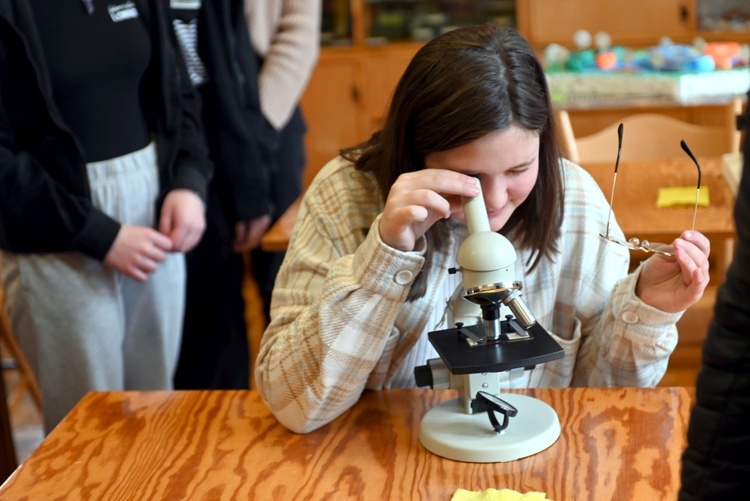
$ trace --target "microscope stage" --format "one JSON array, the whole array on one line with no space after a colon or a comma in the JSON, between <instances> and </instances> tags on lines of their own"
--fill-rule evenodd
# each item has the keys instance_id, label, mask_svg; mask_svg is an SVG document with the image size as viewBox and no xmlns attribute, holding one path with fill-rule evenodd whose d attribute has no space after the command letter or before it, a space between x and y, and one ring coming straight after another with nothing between
<instances>
[{"instance_id":1,"label":"microscope stage","mask_svg":"<svg viewBox=\"0 0 750 501\"><path fill-rule=\"evenodd\" d=\"M503 341L472 345L467 342L467 337L482 338L484 334L484 328L480 325L456 328L430 332L428 338L452 374L470 374L486 372L503 372L518 368L531 368L539 364L562 358L564 353L559 344L538 323L529 328L530 340Z\"/></svg>"}]
</instances>

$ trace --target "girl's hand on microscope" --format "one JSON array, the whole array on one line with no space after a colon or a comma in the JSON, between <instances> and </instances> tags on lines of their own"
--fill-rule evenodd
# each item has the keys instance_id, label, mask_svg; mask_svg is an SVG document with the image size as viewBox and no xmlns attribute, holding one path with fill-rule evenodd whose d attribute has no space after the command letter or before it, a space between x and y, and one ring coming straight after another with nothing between
<instances>
[{"instance_id":1,"label":"girl's hand on microscope","mask_svg":"<svg viewBox=\"0 0 750 501\"><path fill-rule=\"evenodd\" d=\"M436 221L450 217L455 211L461 208L461 196L472 197L479 195L479 190L476 178L453 171L438 169L425 169L400 175L390 189L379 225L380 235L383 242L396 249L407 252L414 250L416 242Z\"/></svg>"},{"instance_id":2,"label":"girl's hand on microscope","mask_svg":"<svg viewBox=\"0 0 750 501\"><path fill-rule=\"evenodd\" d=\"M692 230L683 232L673 243L676 251L673 256L654 255L645 261L636 287L636 295L647 304L667 312L677 312L682 311L694 304L701 298L709 280L709 272L708 257L710 253L710 242L702 233Z\"/></svg>"}]
</instances>

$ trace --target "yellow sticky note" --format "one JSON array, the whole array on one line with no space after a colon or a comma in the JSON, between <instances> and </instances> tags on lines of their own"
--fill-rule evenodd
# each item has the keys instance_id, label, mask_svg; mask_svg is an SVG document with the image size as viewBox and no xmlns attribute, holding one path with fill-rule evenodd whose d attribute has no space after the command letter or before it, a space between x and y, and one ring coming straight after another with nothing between
<instances>
[{"instance_id":1,"label":"yellow sticky note","mask_svg":"<svg viewBox=\"0 0 750 501\"><path fill-rule=\"evenodd\" d=\"M670 187L668 188L660 188L658 193L657 204L659 208L685 205L692 206L695 204L695 187ZM708 187L701 187L697 205L705 207L709 206L709 191Z\"/></svg>"},{"instance_id":2,"label":"yellow sticky note","mask_svg":"<svg viewBox=\"0 0 750 501\"><path fill-rule=\"evenodd\" d=\"M450 501L536 501L547 500L546 493L540 492L534 492L522 493L509 489L495 489L491 488L484 491L475 492L462 489L458 489L454 494Z\"/></svg>"}]
</instances>

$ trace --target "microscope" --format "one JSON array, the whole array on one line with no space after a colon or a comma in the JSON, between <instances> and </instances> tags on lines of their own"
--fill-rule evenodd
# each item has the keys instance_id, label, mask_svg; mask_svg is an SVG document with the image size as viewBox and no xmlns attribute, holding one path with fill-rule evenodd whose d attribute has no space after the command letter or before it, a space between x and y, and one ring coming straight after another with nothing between
<instances>
[{"instance_id":1,"label":"microscope","mask_svg":"<svg viewBox=\"0 0 750 501\"><path fill-rule=\"evenodd\" d=\"M516 251L507 238L491 230L482 193L473 198L462 198L469 233L457 252L458 269L450 269L450 273L462 273L462 281L452 296L449 321L455 328L429 332L428 337L440 357L414 369L417 385L440 389L457 389L459 398L439 404L426 413L421 422L420 441L431 452L453 460L480 463L512 461L544 450L558 439L561 427L556 412L546 403L528 396L511 393L500 394L500 382L506 382L539 364L562 358L564 351L537 321L521 296L522 284L515 276Z\"/></svg>"}]
</instances>

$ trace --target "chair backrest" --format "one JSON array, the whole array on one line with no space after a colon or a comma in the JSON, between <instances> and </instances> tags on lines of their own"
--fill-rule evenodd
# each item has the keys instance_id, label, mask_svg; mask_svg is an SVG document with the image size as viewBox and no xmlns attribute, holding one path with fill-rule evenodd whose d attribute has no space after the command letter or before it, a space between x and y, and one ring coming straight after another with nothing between
<instances>
[{"instance_id":1,"label":"chair backrest","mask_svg":"<svg viewBox=\"0 0 750 501\"><path fill-rule=\"evenodd\" d=\"M567 158L576 163L601 162L614 161L617 153L618 139L617 128L621 122L624 126L623 143L621 157L622 161L633 160L656 160L684 156L679 142L684 139L696 156L716 156L739 151L741 133L736 128L736 117L741 111L741 101L737 99L732 101L727 107L726 124L721 126L711 126L691 124L667 115L652 113L638 113L630 115L589 136L575 137L568 113L563 110L556 111L561 146Z\"/></svg>"}]
</instances>

